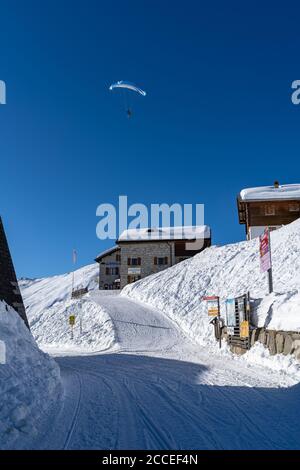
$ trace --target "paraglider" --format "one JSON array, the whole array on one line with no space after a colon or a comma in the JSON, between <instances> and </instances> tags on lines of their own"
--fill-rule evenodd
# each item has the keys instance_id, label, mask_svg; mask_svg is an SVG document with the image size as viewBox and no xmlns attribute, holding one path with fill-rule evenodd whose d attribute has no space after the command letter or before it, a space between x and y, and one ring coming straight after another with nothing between
<instances>
[{"instance_id":1,"label":"paraglider","mask_svg":"<svg viewBox=\"0 0 300 470\"><path fill-rule=\"evenodd\" d=\"M125 105L127 117L130 118L132 117L132 110L128 103L129 103L129 96L128 90L134 92L143 96L146 96L146 92L137 86L133 83L125 81L118 81L110 86L108 90L112 91L116 89L121 89L124 95Z\"/></svg>"}]
</instances>

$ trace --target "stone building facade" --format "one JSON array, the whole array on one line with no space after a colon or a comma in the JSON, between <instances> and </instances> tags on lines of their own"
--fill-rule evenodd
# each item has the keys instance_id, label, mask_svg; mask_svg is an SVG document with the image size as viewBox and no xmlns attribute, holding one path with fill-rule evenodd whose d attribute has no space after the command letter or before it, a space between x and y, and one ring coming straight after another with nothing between
<instances>
[{"instance_id":1,"label":"stone building facade","mask_svg":"<svg viewBox=\"0 0 300 470\"><path fill-rule=\"evenodd\" d=\"M95 260L99 263L99 290L105 290L120 289L120 266L121 262L120 253L120 247L116 246L99 254Z\"/></svg>"},{"instance_id":2,"label":"stone building facade","mask_svg":"<svg viewBox=\"0 0 300 470\"><path fill-rule=\"evenodd\" d=\"M0 300L4 300L5 302L16 310L20 316L24 321L27 327L29 328L28 322L22 297L19 288L16 275L11 256L2 221L0 216Z\"/></svg>"},{"instance_id":3,"label":"stone building facade","mask_svg":"<svg viewBox=\"0 0 300 470\"><path fill-rule=\"evenodd\" d=\"M211 233L209 227L204 226L202 230L198 230L199 239L194 239L190 238L182 239L176 234L180 231L171 232L172 238L164 235L169 228L159 230L155 229L140 229L135 233L131 233L128 238L128 230L122 234L118 241L121 252L120 277L120 287L122 288L129 283L134 282L149 275L159 272L202 251L211 245Z\"/></svg>"}]
</instances>

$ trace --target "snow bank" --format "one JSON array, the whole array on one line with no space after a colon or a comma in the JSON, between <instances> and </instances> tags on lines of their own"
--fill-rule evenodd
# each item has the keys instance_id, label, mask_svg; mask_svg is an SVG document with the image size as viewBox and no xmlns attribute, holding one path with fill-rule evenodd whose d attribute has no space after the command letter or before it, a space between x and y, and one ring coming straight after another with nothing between
<instances>
[{"instance_id":1,"label":"snow bank","mask_svg":"<svg viewBox=\"0 0 300 470\"><path fill-rule=\"evenodd\" d=\"M244 355L239 357L235 356L240 361L245 361L248 363L266 367L283 375L281 376L288 376L292 377L295 381L295 383L300 381L300 365L292 355L288 355L286 356L282 354L271 355L268 349L264 345L257 341Z\"/></svg>"},{"instance_id":2,"label":"snow bank","mask_svg":"<svg viewBox=\"0 0 300 470\"><path fill-rule=\"evenodd\" d=\"M21 441L28 435L32 436L36 433L35 425L37 421L49 407L58 401L61 393L60 375L58 366L48 355L39 350L32 336L19 316L12 308L7 306L4 302L0 302L0 394L1 398L0 415L0 449L10 448L12 443L19 439Z\"/></svg>"},{"instance_id":3,"label":"snow bank","mask_svg":"<svg viewBox=\"0 0 300 470\"><path fill-rule=\"evenodd\" d=\"M255 310L253 316L253 320L258 327L264 327L271 330L295 331L300 332L300 293L296 290L294 291L289 291L283 294L273 293L269 295L257 302L258 305Z\"/></svg>"},{"instance_id":4,"label":"snow bank","mask_svg":"<svg viewBox=\"0 0 300 470\"><path fill-rule=\"evenodd\" d=\"M39 346L48 352L63 352L82 353L102 351L112 347L116 342L113 324L109 316L104 309L91 300L88 293L80 300L71 300L72 278L72 272L68 274L33 280L29 279L21 279L19 283L24 301L31 330ZM74 274L74 287L87 286L90 292L98 289L98 264L93 264L76 270ZM71 328L69 324L69 317L73 313L76 317L72 340L71 336ZM103 291L103 295L114 295L116 291Z\"/></svg>"},{"instance_id":5,"label":"snow bank","mask_svg":"<svg viewBox=\"0 0 300 470\"><path fill-rule=\"evenodd\" d=\"M112 347L116 341L113 324L110 317L105 310L94 302L88 296L79 300L71 300L59 302L49 308L45 308L42 312L30 317L31 331L40 347L49 352L64 352L69 351L73 353L80 352L80 353L102 351ZM73 328L73 338L71 338L71 327L69 324L69 315L75 315L75 324Z\"/></svg>"},{"instance_id":6,"label":"snow bank","mask_svg":"<svg viewBox=\"0 0 300 470\"><path fill-rule=\"evenodd\" d=\"M124 288L121 294L146 303L160 310L166 314L197 342L204 344L211 341L213 330L207 317L206 302L201 300L204 295L219 295L221 299L221 311L224 315L224 302L226 298L238 296L250 291L251 297L263 299L268 293L267 275L260 273L258 239L251 240L225 246L208 248L201 253L170 268L129 285ZM261 327L266 321L269 328L279 328L283 330L300 330L300 298L299 294L300 286L300 219L291 224L271 233L274 287L275 291L282 295L276 295L262 302L256 314Z\"/></svg>"}]
</instances>

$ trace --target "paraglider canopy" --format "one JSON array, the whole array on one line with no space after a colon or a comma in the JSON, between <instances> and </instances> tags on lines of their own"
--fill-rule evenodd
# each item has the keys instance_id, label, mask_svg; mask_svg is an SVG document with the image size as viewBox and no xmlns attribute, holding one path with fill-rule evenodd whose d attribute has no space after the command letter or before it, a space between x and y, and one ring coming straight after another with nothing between
<instances>
[{"instance_id":1,"label":"paraglider canopy","mask_svg":"<svg viewBox=\"0 0 300 470\"><path fill-rule=\"evenodd\" d=\"M110 86L109 89L111 91L117 88L122 88L130 90L138 93L142 95L142 96L146 96L146 92L140 88L138 87L133 83L126 81L118 81Z\"/></svg>"}]
</instances>

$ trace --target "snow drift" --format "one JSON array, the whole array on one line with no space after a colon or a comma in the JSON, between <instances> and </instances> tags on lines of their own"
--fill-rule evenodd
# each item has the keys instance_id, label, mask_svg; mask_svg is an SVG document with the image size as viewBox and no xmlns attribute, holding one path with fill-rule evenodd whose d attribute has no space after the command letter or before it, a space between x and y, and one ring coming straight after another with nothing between
<instances>
[{"instance_id":1,"label":"snow drift","mask_svg":"<svg viewBox=\"0 0 300 470\"><path fill-rule=\"evenodd\" d=\"M41 348L48 351L67 351L93 352L107 349L113 346L115 339L114 328L109 316L106 311L90 299L89 294L80 300L71 300L72 280L72 273L39 279L21 279L19 283L32 333ZM92 264L74 271L74 288L81 286L88 287L90 292L98 288L98 264ZM71 331L69 323L70 314L75 314L76 320L73 330L73 339L71 339ZM105 291L105 295L111 295L110 291Z\"/></svg>"},{"instance_id":2,"label":"snow drift","mask_svg":"<svg viewBox=\"0 0 300 470\"><path fill-rule=\"evenodd\" d=\"M221 299L221 313L224 314L224 302L226 298L238 296L250 291L250 296L259 299L254 317L258 325L276 329L300 331L300 226L300 219L291 224L271 233L274 287L276 294L267 297L268 290L267 275L260 272L258 239L219 247L214 246L205 250L201 253L162 272L150 276L127 286L123 290L121 294L151 305L165 313L195 340L201 343L207 343L213 332L207 316L206 303L201 299L205 295L219 295Z\"/></svg>"},{"instance_id":3,"label":"snow drift","mask_svg":"<svg viewBox=\"0 0 300 470\"><path fill-rule=\"evenodd\" d=\"M58 401L61 393L60 373L57 364L46 354L39 350L31 334L17 313L10 307L0 300L0 394L1 398L0 417L0 449L10 448L12 443L19 439L23 441L28 436L33 436L36 431L35 426L38 420L49 407Z\"/></svg>"},{"instance_id":4,"label":"snow drift","mask_svg":"<svg viewBox=\"0 0 300 470\"><path fill-rule=\"evenodd\" d=\"M73 354L77 352L83 353L101 351L111 348L115 343L115 336L114 327L110 317L103 307L99 306L88 297L90 296L86 296L79 300L69 300L57 302L50 308L46 308L41 312L34 315L31 314L29 318L32 333L40 347L48 352L70 352ZM71 339L71 328L69 324L69 315L75 315L75 324L73 328L73 336Z\"/></svg>"}]
</instances>

